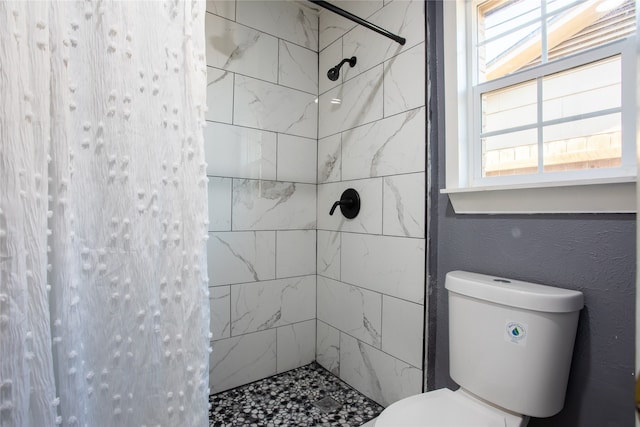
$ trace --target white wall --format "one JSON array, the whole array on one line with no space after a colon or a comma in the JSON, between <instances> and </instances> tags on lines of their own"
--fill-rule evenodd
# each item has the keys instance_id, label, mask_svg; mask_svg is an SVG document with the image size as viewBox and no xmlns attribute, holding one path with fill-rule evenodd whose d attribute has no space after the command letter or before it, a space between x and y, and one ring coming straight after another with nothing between
<instances>
[{"instance_id":1,"label":"white wall","mask_svg":"<svg viewBox=\"0 0 640 427\"><path fill-rule=\"evenodd\" d=\"M320 13L318 184L317 339L316 355L318 362L367 396L384 405L422 391L423 333L425 294L425 174L426 154L424 1L386 0L362 2L335 1L337 5L406 38L408 42L403 46L327 11ZM329 217L329 209L345 189L353 187L361 194L362 206L359 216L350 222L338 213ZM325 72L341 60L356 55L356 67L343 66L340 80L331 83Z\"/></svg>"},{"instance_id":2,"label":"white wall","mask_svg":"<svg viewBox=\"0 0 640 427\"><path fill-rule=\"evenodd\" d=\"M310 363L315 357L316 284L315 269L316 230L317 71L318 17L300 5L282 1L208 1L206 23L208 79L208 125L205 131L210 209L208 253L209 261L212 344L210 363L211 392L215 393Z\"/></svg>"}]
</instances>

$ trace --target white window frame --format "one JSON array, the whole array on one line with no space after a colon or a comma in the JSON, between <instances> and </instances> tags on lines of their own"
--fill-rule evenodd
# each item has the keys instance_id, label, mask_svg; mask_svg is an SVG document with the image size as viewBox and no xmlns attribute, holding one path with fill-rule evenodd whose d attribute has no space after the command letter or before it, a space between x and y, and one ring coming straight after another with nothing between
<instances>
[{"instance_id":1,"label":"white window frame","mask_svg":"<svg viewBox=\"0 0 640 427\"><path fill-rule=\"evenodd\" d=\"M474 101L480 98L474 91L475 76L468 72L474 61L473 39L474 17L470 16L468 3L475 0L453 0L443 2L444 76L445 95L446 187L442 192L448 194L456 213L571 213L636 212L636 122L635 118L636 102L636 86L623 90L622 107L623 159L632 161L614 169L598 169L594 175L586 171L577 171L568 178L554 173L514 176L508 179L480 178L479 162L473 162L474 150L479 148L479 125L473 116ZM622 53L622 81L635 82L636 68L636 51L635 36L616 42L545 65L545 74L551 74L550 70L559 70L588 63L603 57ZM534 79L539 75L539 70L526 70L482 84L484 92L499 80L503 83Z\"/></svg>"}]
</instances>

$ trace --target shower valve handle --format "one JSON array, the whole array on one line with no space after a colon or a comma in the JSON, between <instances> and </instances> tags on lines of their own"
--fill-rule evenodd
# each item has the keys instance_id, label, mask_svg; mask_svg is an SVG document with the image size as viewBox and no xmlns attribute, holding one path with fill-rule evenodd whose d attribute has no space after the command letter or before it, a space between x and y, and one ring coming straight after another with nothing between
<instances>
[{"instance_id":1,"label":"shower valve handle","mask_svg":"<svg viewBox=\"0 0 640 427\"><path fill-rule=\"evenodd\" d=\"M361 203L359 194L355 189L349 188L343 192L339 200L335 202L330 210L329 214L333 215L337 207L340 206L340 210L343 215L348 219L353 219L358 215L360 208Z\"/></svg>"},{"instance_id":2,"label":"shower valve handle","mask_svg":"<svg viewBox=\"0 0 640 427\"><path fill-rule=\"evenodd\" d=\"M349 207L354 203L353 199L344 199L335 202L332 207L329 214L332 215L334 214L335 210L338 206L342 206Z\"/></svg>"}]
</instances>

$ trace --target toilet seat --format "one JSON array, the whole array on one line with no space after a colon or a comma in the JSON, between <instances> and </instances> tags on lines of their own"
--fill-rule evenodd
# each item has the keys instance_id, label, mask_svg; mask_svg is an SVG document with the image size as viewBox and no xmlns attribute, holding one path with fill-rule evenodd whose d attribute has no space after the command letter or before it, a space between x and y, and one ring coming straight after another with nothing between
<instances>
[{"instance_id":1,"label":"toilet seat","mask_svg":"<svg viewBox=\"0 0 640 427\"><path fill-rule=\"evenodd\" d=\"M403 426L422 427L432 426L436 427L502 427L526 425L526 421L521 417L505 412L481 402L463 390L453 391L446 388L413 396L398 401L386 408L376 420L375 427L399 427Z\"/></svg>"}]
</instances>

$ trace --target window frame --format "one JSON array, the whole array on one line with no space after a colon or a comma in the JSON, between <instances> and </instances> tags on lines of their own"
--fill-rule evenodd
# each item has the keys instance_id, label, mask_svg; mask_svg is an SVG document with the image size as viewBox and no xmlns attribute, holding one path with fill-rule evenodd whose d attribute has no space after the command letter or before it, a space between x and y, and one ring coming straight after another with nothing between
<instances>
[{"instance_id":1,"label":"window frame","mask_svg":"<svg viewBox=\"0 0 640 427\"><path fill-rule=\"evenodd\" d=\"M456 213L561 213L636 212L635 192L636 162L636 124L635 120L636 94L635 80L636 64L636 35L612 43L483 83L475 87L475 17L470 15L477 0L454 0L443 2L444 77L445 99L446 187L440 191L449 195ZM630 90L624 89L621 101L623 162L622 167L597 169L597 173L582 171L510 176L508 180L503 177L480 177L481 161L481 148L479 144L480 128L478 111L480 100L478 88L503 87L538 78L541 70L547 75L617 54L621 55L622 82L632 85Z\"/></svg>"}]
</instances>

